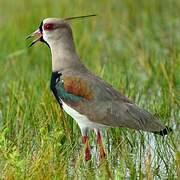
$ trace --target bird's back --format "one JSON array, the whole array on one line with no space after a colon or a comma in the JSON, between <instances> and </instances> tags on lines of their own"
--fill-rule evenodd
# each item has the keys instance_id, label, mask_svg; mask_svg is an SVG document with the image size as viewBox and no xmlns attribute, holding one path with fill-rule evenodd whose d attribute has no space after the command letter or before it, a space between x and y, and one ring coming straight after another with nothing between
<instances>
[{"instance_id":1,"label":"bird's back","mask_svg":"<svg viewBox=\"0 0 180 180\"><path fill-rule=\"evenodd\" d=\"M80 97L79 101L75 101L67 99L64 99L64 102L81 114L85 115L90 121L107 126L114 127L124 127L152 132L160 132L166 128L159 120L150 113L134 104L126 97L116 90L109 84L100 78L94 75L89 71L82 65L77 68L73 68L67 69L61 71L62 75L62 79L64 80L64 90L69 93L74 95Z\"/></svg>"}]
</instances>

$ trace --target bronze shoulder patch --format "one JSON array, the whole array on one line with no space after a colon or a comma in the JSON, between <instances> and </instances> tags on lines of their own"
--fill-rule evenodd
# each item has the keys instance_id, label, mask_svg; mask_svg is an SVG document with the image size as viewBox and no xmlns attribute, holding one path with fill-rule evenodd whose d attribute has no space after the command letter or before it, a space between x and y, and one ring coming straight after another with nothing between
<instances>
[{"instance_id":1,"label":"bronze shoulder patch","mask_svg":"<svg viewBox=\"0 0 180 180\"><path fill-rule=\"evenodd\" d=\"M64 85L65 91L74 95L83 97L84 98L87 100L92 100L93 98L93 93L91 89L87 83L87 82L82 79L78 77L70 77L66 76L62 79L64 80Z\"/></svg>"}]
</instances>

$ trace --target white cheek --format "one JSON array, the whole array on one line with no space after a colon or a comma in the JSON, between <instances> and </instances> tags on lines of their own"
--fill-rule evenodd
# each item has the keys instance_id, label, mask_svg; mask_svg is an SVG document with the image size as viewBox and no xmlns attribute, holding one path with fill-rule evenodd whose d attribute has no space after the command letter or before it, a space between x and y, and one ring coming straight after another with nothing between
<instances>
[{"instance_id":1,"label":"white cheek","mask_svg":"<svg viewBox=\"0 0 180 180\"><path fill-rule=\"evenodd\" d=\"M49 32L43 31L43 38L51 47L53 45L54 41L54 37L53 33Z\"/></svg>"},{"instance_id":2,"label":"white cheek","mask_svg":"<svg viewBox=\"0 0 180 180\"><path fill-rule=\"evenodd\" d=\"M43 29L43 38L49 45L53 45L54 43L58 38L57 34L59 34L55 31L44 31Z\"/></svg>"},{"instance_id":3,"label":"white cheek","mask_svg":"<svg viewBox=\"0 0 180 180\"><path fill-rule=\"evenodd\" d=\"M43 38L47 43L49 39L49 36L44 30L43 33Z\"/></svg>"}]
</instances>

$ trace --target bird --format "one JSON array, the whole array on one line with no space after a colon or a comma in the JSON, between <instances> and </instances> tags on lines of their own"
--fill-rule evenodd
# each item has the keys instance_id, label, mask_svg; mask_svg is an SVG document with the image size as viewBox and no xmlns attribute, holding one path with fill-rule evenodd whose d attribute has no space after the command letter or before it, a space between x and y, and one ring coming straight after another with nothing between
<instances>
[{"instance_id":1,"label":"bird","mask_svg":"<svg viewBox=\"0 0 180 180\"><path fill-rule=\"evenodd\" d=\"M30 45L30 47L39 42L45 43L50 49L52 60L52 71L50 87L60 107L75 120L79 127L82 135L82 142L85 147L85 152L84 157L87 162L91 159L91 151L89 143L89 139L88 130L94 130L97 137L97 144L99 148L99 155L101 159L106 158L106 152L103 146L101 131L102 128L128 128L140 131L140 130L158 134L163 136L172 131L172 128L166 126L156 117L146 110L140 107L134 102L115 89L108 83L101 78L95 75L89 70L86 68L76 50L71 25L71 21L75 19L81 19L96 16L94 14L90 15L80 16L65 18L46 18L40 23L39 28L27 37L27 39L32 38L36 38Z\"/></svg>"}]
</instances>

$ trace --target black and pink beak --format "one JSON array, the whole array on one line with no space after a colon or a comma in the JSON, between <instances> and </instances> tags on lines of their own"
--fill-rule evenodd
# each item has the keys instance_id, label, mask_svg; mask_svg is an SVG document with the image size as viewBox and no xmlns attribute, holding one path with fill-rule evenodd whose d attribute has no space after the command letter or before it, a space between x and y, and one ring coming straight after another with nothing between
<instances>
[{"instance_id":1,"label":"black and pink beak","mask_svg":"<svg viewBox=\"0 0 180 180\"><path fill-rule=\"evenodd\" d=\"M43 38L43 30L42 29L43 23L42 21L38 29L31 34L26 37L26 39L34 38L35 36L35 40L28 46L31 47L32 46L39 41L44 42L45 42Z\"/></svg>"},{"instance_id":2,"label":"black and pink beak","mask_svg":"<svg viewBox=\"0 0 180 180\"><path fill-rule=\"evenodd\" d=\"M42 41L43 39L43 35L40 31L39 29L37 30L31 34L26 37L26 39L29 39L35 37L35 41L34 39L33 42L28 46L31 47L32 46L39 41Z\"/></svg>"}]
</instances>

